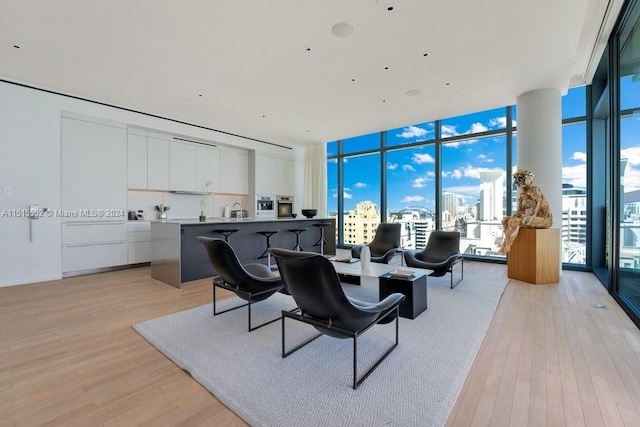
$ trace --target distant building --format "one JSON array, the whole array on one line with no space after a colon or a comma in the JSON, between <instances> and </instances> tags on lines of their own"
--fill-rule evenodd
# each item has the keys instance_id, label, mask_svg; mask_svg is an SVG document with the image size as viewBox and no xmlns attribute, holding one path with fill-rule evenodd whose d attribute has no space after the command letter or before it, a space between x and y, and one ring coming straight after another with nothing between
<instances>
[{"instance_id":1,"label":"distant building","mask_svg":"<svg viewBox=\"0 0 640 427\"><path fill-rule=\"evenodd\" d=\"M343 239L345 244L353 244L353 245L369 243L373 238L380 222L381 217L376 205L370 201L365 201L357 203L355 210L350 210L344 217Z\"/></svg>"},{"instance_id":2,"label":"distant building","mask_svg":"<svg viewBox=\"0 0 640 427\"><path fill-rule=\"evenodd\" d=\"M587 204L586 189L582 187L576 187L570 184L564 183L562 190L562 217L561 230L563 249L563 262L576 263L585 263L586 259L586 243L587 221Z\"/></svg>"},{"instance_id":3,"label":"distant building","mask_svg":"<svg viewBox=\"0 0 640 427\"><path fill-rule=\"evenodd\" d=\"M480 197L478 205L477 219L480 221L489 221L498 220L503 217L503 196L504 192L503 185L503 170L480 171Z\"/></svg>"}]
</instances>

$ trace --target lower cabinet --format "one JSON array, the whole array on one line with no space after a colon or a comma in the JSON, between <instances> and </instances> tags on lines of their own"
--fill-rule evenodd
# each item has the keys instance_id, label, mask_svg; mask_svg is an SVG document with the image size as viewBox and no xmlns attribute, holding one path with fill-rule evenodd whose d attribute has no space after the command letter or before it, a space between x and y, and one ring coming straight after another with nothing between
<instances>
[{"instance_id":1,"label":"lower cabinet","mask_svg":"<svg viewBox=\"0 0 640 427\"><path fill-rule=\"evenodd\" d=\"M89 221L85 222L73 222L62 224L62 267L63 273L69 273L118 266L127 264L127 224L123 221Z\"/></svg>"},{"instance_id":2,"label":"lower cabinet","mask_svg":"<svg viewBox=\"0 0 640 427\"><path fill-rule=\"evenodd\" d=\"M128 264L149 263L151 258L150 249L150 221L130 221L128 224Z\"/></svg>"}]
</instances>

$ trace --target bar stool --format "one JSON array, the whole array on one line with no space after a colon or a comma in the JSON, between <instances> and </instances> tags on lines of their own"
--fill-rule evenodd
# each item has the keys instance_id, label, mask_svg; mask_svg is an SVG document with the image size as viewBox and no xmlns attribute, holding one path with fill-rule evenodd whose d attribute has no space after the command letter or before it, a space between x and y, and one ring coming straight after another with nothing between
<instances>
[{"instance_id":1,"label":"bar stool","mask_svg":"<svg viewBox=\"0 0 640 427\"><path fill-rule=\"evenodd\" d=\"M213 229L215 230L211 230L215 233L222 234L224 237L225 242L228 242L229 240L229 236L240 230L238 229Z\"/></svg>"},{"instance_id":2,"label":"bar stool","mask_svg":"<svg viewBox=\"0 0 640 427\"><path fill-rule=\"evenodd\" d=\"M271 236L278 233L280 231L278 230L275 230L271 231L258 231L257 234L260 234L266 237L266 241L267 245L265 251L257 258L261 259L266 257L267 259L267 265L270 269L271 267L271 255L269 251L270 247L271 249L270 240Z\"/></svg>"},{"instance_id":3,"label":"bar stool","mask_svg":"<svg viewBox=\"0 0 640 427\"><path fill-rule=\"evenodd\" d=\"M324 245L328 243L327 242L324 236L324 228L332 224L329 222L319 222L321 223L316 223L312 225L320 230L320 237L316 243L315 242L314 246L320 246L320 254L324 255Z\"/></svg>"},{"instance_id":4,"label":"bar stool","mask_svg":"<svg viewBox=\"0 0 640 427\"><path fill-rule=\"evenodd\" d=\"M307 231L307 228L298 228L296 229L288 229L288 231L296 234L296 244L294 248L291 250L300 251L305 250L301 247L300 242L300 234L305 231Z\"/></svg>"}]
</instances>

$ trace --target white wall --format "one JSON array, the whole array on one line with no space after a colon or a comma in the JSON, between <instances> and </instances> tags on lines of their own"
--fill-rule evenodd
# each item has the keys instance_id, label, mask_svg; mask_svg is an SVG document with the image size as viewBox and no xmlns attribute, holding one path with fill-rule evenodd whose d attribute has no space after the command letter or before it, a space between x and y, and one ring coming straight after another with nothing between
<instances>
[{"instance_id":1,"label":"white wall","mask_svg":"<svg viewBox=\"0 0 640 427\"><path fill-rule=\"evenodd\" d=\"M0 81L0 215L4 209L25 209L31 204L57 209L61 208L60 133L61 111L68 111L185 136L248 149L255 149L283 156L293 157L290 150L196 127L157 118L6 83ZM29 242L29 220L25 218L9 218L0 216L0 285L4 286L57 279L62 277L61 256L61 222L59 218L43 218L33 221L33 242ZM226 200L215 199L209 209L220 210ZM5 197L5 188L13 194Z\"/></svg>"}]
</instances>

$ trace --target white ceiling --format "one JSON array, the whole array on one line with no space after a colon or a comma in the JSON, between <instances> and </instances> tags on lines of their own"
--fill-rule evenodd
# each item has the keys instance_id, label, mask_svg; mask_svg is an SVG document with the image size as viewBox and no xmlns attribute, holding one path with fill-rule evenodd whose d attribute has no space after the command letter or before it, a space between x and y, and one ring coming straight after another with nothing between
<instances>
[{"instance_id":1,"label":"white ceiling","mask_svg":"<svg viewBox=\"0 0 640 427\"><path fill-rule=\"evenodd\" d=\"M622 0L211 0L121 0L99 1L75 0L0 0L0 78L287 146L303 146L513 104L518 95L534 89L555 87L564 92L571 86L589 82ZM342 21L356 28L350 37L335 37L330 30ZM408 90L420 90L419 96L407 96Z\"/></svg>"}]
</instances>

